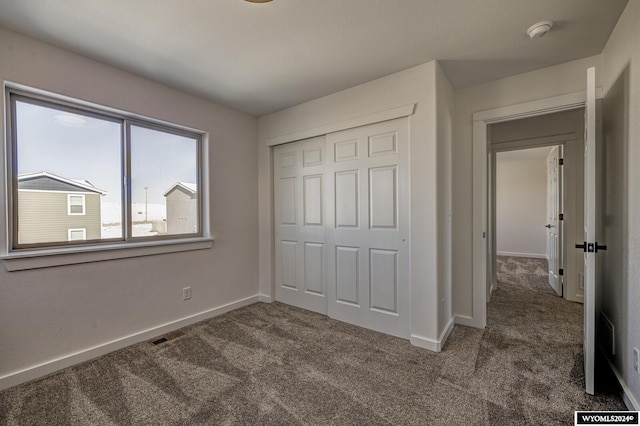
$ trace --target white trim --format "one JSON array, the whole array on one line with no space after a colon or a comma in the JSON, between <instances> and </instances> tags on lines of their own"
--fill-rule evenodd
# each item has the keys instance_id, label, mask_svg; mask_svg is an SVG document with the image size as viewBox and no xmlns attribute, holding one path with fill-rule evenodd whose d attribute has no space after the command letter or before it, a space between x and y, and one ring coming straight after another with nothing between
<instances>
[{"instance_id":1,"label":"white trim","mask_svg":"<svg viewBox=\"0 0 640 426\"><path fill-rule=\"evenodd\" d=\"M6 255L0 257L7 271L17 271L91 262L144 256L207 249L212 247L214 238L190 238L184 239L147 241L134 243L118 243L35 250L14 251Z\"/></svg>"},{"instance_id":2,"label":"white trim","mask_svg":"<svg viewBox=\"0 0 640 426\"><path fill-rule=\"evenodd\" d=\"M496 255L503 256L516 257L533 258L548 259L547 255L545 254L524 253L514 252L498 251Z\"/></svg>"},{"instance_id":3,"label":"white trim","mask_svg":"<svg viewBox=\"0 0 640 426\"><path fill-rule=\"evenodd\" d=\"M488 207L487 202L488 179L487 156L488 152L487 135L487 128L489 124L571 110L584 107L586 99L586 90L572 93L516 104L473 113L472 160L473 179L472 194L472 267L473 307L472 316L469 325L473 327L484 328L486 324L486 305L487 301L486 282L486 274L488 255L486 240ZM602 98L602 88L597 88L596 92L597 98Z\"/></svg>"},{"instance_id":4,"label":"white trim","mask_svg":"<svg viewBox=\"0 0 640 426\"><path fill-rule=\"evenodd\" d=\"M100 195L99 193L95 192L88 192L80 191L74 192L53 190L31 189L18 189L18 192L23 192L44 193L59 193L75 195Z\"/></svg>"},{"instance_id":5,"label":"white trim","mask_svg":"<svg viewBox=\"0 0 640 426\"><path fill-rule=\"evenodd\" d=\"M67 193L67 199L68 215L73 216L82 216L86 215L86 202L85 195L83 194L74 194L76 193L71 194ZM74 197L80 197L82 201L81 203L82 207L82 212L80 213L73 213L71 210L72 205L79 205L77 204L72 204L71 202L71 198Z\"/></svg>"},{"instance_id":6,"label":"white trim","mask_svg":"<svg viewBox=\"0 0 640 426\"><path fill-rule=\"evenodd\" d=\"M258 302L259 296L255 295L179 319L119 338L54 359L0 377L0 391L46 375L54 372L129 346L181 328Z\"/></svg>"},{"instance_id":7,"label":"white trim","mask_svg":"<svg viewBox=\"0 0 640 426\"><path fill-rule=\"evenodd\" d=\"M93 193L98 193L105 196L108 192L94 187L91 185L85 184L79 181L74 180L66 178L47 172L37 172L35 173L29 173L18 175L18 181L30 178L39 177L48 177L54 180L57 180L66 184L91 191ZM63 192L70 192L68 191L60 191Z\"/></svg>"},{"instance_id":8,"label":"white trim","mask_svg":"<svg viewBox=\"0 0 640 426\"><path fill-rule=\"evenodd\" d=\"M81 241L86 240L86 228L72 228L68 229L68 241ZM72 239L72 232L76 232L78 231L82 231L82 238L78 239Z\"/></svg>"},{"instance_id":9,"label":"white trim","mask_svg":"<svg viewBox=\"0 0 640 426\"><path fill-rule=\"evenodd\" d=\"M580 108L583 107L586 100L586 91L580 91L563 95L510 105L473 113L473 121L481 121L489 123L494 123L514 120L520 118L531 117L533 111L538 112L534 115L540 115ZM596 87L596 99L603 99L603 87Z\"/></svg>"},{"instance_id":10,"label":"white trim","mask_svg":"<svg viewBox=\"0 0 640 426\"><path fill-rule=\"evenodd\" d=\"M475 325L474 318L468 316L460 315L455 315L454 318L454 324L459 325L471 327L478 327Z\"/></svg>"},{"instance_id":11,"label":"white trim","mask_svg":"<svg viewBox=\"0 0 640 426\"><path fill-rule=\"evenodd\" d=\"M611 370L614 374L619 384L622 389L622 395L623 401L629 411L640 411L640 404L623 378L617 370L608 356L604 355L604 352L599 344L597 347L601 352L606 360Z\"/></svg>"},{"instance_id":12,"label":"white trim","mask_svg":"<svg viewBox=\"0 0 640 426\"><path fill-rule=\"evenodd\" d=\"M197 194L197 189L192 188L186 185L192 185L197 187L196 184L181 182L177 182L162 194L164 195L162 196L167 196L173 189L179 186L180 187L184 189L194 195Z\"/></svg>"},{"instance_id":13,"label":"white trim","mask_svg":"<svg viewBox=\"0 0 640 426\"><path fill-rule=\"evenodd\" d=\"M441 352L443 346L453 329L455 324L454 317L449 319L447 324L437 340L432 339L422 336L411 334L410 339L410 343L415 346L419 347L435 352Z\"/></svg>"},{"instance_id":14,"label":"white trim","mask_svg":"<svg viewBox=\"0 0 640 426\"><path fill-rule=\"evenodd\" d=\"M259 298L259 302L268 303L272 303L273 301L271 296L262 294L259 294L258 297Z\"/></svg>"},{"instance_id":15,"label":"white trim","mask_svg":"<svg viewBox=\"0 0 640 426\"><path fill-rule=\"evenodd\" d=\"M266 146L273 146L295 141L306 139L313 137L320 136L335 132L394 119L409 116L414 114L416 103L394 108L341 121L327 124L308 129L296 131L291 133L271 137L266 139Z\"/></svg>"}]
</instances>

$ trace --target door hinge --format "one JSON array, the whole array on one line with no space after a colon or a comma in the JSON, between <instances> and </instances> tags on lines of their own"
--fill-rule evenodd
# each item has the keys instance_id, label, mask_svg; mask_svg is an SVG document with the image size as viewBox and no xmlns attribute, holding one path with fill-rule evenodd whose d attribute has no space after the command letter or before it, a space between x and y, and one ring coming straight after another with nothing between
<instances>
[{"instance_id":1,"label":"door hinge","mask_svg":"<svg viewBox=\"0 0 640 426\"><path fill-rule=\"evenodd\" d=\"M559 275L562 276L564 275L564 269L562 268L560 269L559 270Z\"/></svg>"},{"instance_id":2,"label":"door hinge","mask_svg":"<svg viewBox=\"0 0 640 426\"><path fill-rule=\"evenodd\" d=\"M564 214L559 214L559 220L562 220L560 221L564 220Z\"/></svg>"},{"instance_id":3,"label":"door hinge","mask_svg":"<svg viewBox=\"0 0 640 426\"><path fill-rule=\"evenodd\" d=\"M559 160L559 165L562 165L560 166L564 165L564 160L565 159L561 158Z\"/></svg>"}]
</instances>

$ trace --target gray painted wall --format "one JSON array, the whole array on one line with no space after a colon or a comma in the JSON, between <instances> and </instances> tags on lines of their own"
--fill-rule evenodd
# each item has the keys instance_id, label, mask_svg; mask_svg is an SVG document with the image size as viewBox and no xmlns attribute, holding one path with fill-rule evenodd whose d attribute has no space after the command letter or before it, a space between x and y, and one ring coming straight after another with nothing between
<instances>
[{"instance_id":1,"label":"gray painted wall","mask_svg":"<svg viewBox=\"0 0 640 426\"><path fill-rule=\"evenodd\" d=\"M601 199L598 204L605 206L602 221L602 236L608 247L599 264L601 271L599 292L600 308L614 324L616 335L615 355L608 354L618 374L635 400L636 410L640 409L640 375L633 370L633 347L640 349L640 223L640 167L640 66L640 1L630 1L603 51L603 64L602 68L604 96L603 109L604 160Z\"/></svg>"},{"instance_id":2,"label":"gray painted wall","mask_svg":"<svg viewBox=\"0 0 640 426\"><path fill-rule=\"evenodd\" d=\"M0 268L0 388L32 372L47 372L40 364L58 369L68 359L81 359L84 353L91 354L129 344L139 335L181 320L187 320L239 301L257 299L257 199L257 183L256 118L159 84L105 64L0 27L0 75L4 80L38 88L141 115L209 132L209 175L204 177L210 189L211 209L208 213L215 241L212 249L165 254L13 272ZM4 222L5 176L4 165L0 164L0 222ZM189 285L192 290L192 299L182 301L182 287ZM5 227L0 225L0 241L6 241ZM0 117L0 128L4 128L4 103Z\"/></svg>"}]
</instances>

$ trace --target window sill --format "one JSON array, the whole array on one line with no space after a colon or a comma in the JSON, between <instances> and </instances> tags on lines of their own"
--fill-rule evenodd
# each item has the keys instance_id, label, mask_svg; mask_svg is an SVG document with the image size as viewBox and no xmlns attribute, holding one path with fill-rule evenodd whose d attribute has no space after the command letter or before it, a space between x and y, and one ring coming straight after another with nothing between
<instances>
[{"instance_id":1,"label":"window sill","mask_svg":"<svg viewBox=\"0 0 640 426\"><path fill-rule=\"evenodd\" d=\"M150 241L135 243L100 245L84 247L62 248L24 251L14 252L0 257L4 264L5 268L9 272L58 266L127 258L197 250L208 249L212 247L214 238L190 238L174 240Z\"/></svg>"}]
</instances>

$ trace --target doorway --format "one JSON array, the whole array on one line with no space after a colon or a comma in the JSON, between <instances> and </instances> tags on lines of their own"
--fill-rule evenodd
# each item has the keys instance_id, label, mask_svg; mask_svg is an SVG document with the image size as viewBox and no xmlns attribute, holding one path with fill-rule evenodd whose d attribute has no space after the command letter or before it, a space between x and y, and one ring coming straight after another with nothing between
<instances>
[{"instance_id":1,"label":"doorway","mask_svg":"<svg viewBox=\"0 0 640 426\"><path fill-rule=\"evenodd\" d=\"M567 300L581 303L583 299L583 259L572 249L568 249L568 243L579 240L583 227L583 137L584 109L580 108L572 110L488 125L489 174L489 191L488 252L490 259L487 269L487 302L497 285L497 256L504 255L515 257L542 258L546 261L549 284L557 294ZM498 192L500 187L505 188L510 199L499 201ZM504 160L502 174L499 170L500 159ZM500 216L502 227L496 222Z\"/></svg>"},{"instance_id":2,"label":"doorway","mask_svg":"<svg viewBox=\"0 0 640 426\"><path fill-rule=\"evenodd\" d=\"M559 145L496 152L495 175L495 190L496 246L495 267L497 277L494 288L501 282L509 282L547 292L551 290L559 296L563 296L563 223L558 218L562 211L564 197L562 179L561 153L563 146Z\"/></svg>"}]
</instances>

